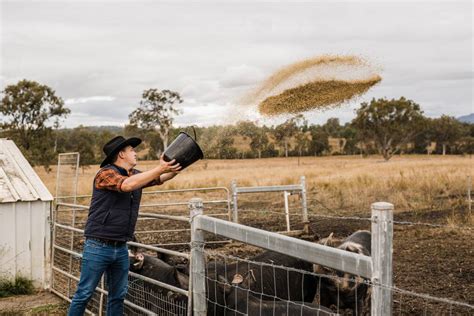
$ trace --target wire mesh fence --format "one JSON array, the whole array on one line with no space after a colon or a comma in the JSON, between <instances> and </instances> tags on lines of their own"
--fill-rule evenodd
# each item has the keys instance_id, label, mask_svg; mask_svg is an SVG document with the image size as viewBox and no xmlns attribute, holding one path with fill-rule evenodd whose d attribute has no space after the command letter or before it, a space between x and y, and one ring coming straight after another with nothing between
<instances>
[{"instance_id":1,"label":"wire mesh fence","mask_svg":"<svg viewBox=\"0 0 474 316\"><path fill-rule=\"evenodd\" d=\"M161 262L156 256L158 248L137 243L132 244L155 250L145 255L148 265L146 269L139 269L129 273L129 284L127 296L125 300L125 315L188 315L188 290L175 287L164 280L160 283L147 273L157 267L153 267L153 260ZM55 223L52 265L52 278L51 287L52 291L67 300L71 300L77 287L81 269L81 260L84 241L81 230L68 225ZM88 313L97 314L104 314L107 310L107 303L108 289L106 276L104 276L88 304L87 309ZM163 262L160 268L167 267L174 272L173 267ZM69 241L73 233L77 235L72 246Z\"/></svg>"},{"instance_id":2,"label":"wire mesh fence","mask_svg":"<svg viewBox=\"0 0 474 316\"><path fill-rule=\"evenodd\" d=\"M77 190L78 178L79 166L80 154L76 152L72 152L70 153L62 153L58 155L58 160L56 182L56 200L65 203L76 203Z\"/></svg>"},{"instance_id":3,"label":"wire mesh fence","mask_svg":"<svg viewBox=\"0 0 474 316\"><path fill-rule=\"evenodd\" d=\"M367 298L367 290L362 289L363 283L347 278L331 275L318 274L313 271L313 265L303 260L269 251L264 251L248 259L227 255L213 251L205 250L207 261L205 277L207 285L207 293L208 315L273 315L334 315L348 309L359 308L366 308ZM363 315L358 309L354 315ZM337 293L329 293L334 289L338 289ZM350 292L344 289L350 287ZM357 283L357 287L350 285ZM354 295L359 299L355 300Z\"/></svg>"},{"instance_id":4,"label":"wire mesh fence","mask_svg":"<svg viewBox=\"0 0 474 316\"><path fill-rule=\"evenodd\" d=\"M226 254L214 249L204 249L206 256L206 270L203 276L206 281L206 291L207 315L352 315L370 315L371 301L371 295L375 287L382 287L388 289L393 297L392 315L472 315L474 311L474 306L466 303L401 289L395 286L388 287L378 284L374 284L371 280L325 267L311 264L291 257L271 252L253 249L247 252L248 258L238 257Z\"/></svg>"}]
</instances>

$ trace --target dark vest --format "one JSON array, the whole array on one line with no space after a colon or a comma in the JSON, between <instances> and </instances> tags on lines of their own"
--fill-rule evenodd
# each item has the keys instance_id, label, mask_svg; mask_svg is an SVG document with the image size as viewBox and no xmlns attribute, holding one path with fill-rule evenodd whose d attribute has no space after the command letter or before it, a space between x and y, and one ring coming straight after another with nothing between
<instances>
[{"instance_id":1,"label":"dark vest","mask_svg":"<svg viewBox=\"0 0 474 316\"><path fill-rule=\"evenodd\" d=\"M96 189L95 184L95 179L94 177L93 192L89 212L84 235L87 237L93 237L113 240L124 241L132 240L138 215L139 208L142 192L142 188L129 192L120 192L104 189ZM114 165L107 165L102 169L114 169L124 176L128 176L127 170ZM139 173L139 171L134 169L133 174Z\"/></svg>"}]
</instances>

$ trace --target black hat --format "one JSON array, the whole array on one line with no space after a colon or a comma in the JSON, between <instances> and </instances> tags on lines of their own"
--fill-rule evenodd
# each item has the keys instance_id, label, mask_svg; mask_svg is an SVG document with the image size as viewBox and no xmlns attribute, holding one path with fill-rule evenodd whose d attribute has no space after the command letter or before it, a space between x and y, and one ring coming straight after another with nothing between
<instances>
[{"instance_id":1,"label":"black hat","mask_svg":"<svg viewBox=\"0 0 474 316\"><path fill-rule=\"evenodd\" d=\"M119 151L125 147L131 145L129 146L135 147L139 145L142 141L141 139L134 137L127 139L121 136L117 136L108 142L104 145L103 150L106 155L106 157L103 161L100 166L101 168L108 164L110 164L112 159Z\"/></svg>"}]
</instances>

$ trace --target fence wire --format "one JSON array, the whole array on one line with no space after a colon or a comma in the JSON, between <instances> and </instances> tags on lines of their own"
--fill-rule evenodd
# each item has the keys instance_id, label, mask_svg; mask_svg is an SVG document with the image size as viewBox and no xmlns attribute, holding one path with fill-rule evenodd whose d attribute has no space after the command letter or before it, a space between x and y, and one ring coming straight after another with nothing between
<instances>
[{"instance_id":1,"label":"fence wire","mask_svg":"<svg viewBox=\"0 0 474 316\"><path fill-rule=\"evenodd\" d=\"M81 254L83 249L84 239L83 234L55 225L52 262L53 269L51 286L53 290L64 298L71 299L76 290L81 268ZM129 288L125 303L125 315L187 315L187 297L170 295L165 295L157 285L129 274ZM108 291L106 279L105 282L100 282L92 298L88 304L87 309L94 314L104 314L106 311L107 299L107 294L102 291ZM70 214L64 213L63 224L70 225ZM73 234L75 234L74 243L69 243ZM152 257L157 256L154 253Z\"/></svg>"},{"instance_id":2,"label":"fence wire","mask_svg":"<svg viewBox=\"0 0 474 316\"><path fill-rule=\"evenodd\" d=\"M355 315L367 315L370 310L369 285L361 279L348 275L338 275L334 273L323 274L314 272L312 264L287 256L270 252L265 252L247 259L221 253L217 251L205 250L208 261L205 277L208 291L207 295L208 315L253 315L333 315L344 313Z\"/></svg>"},{"instance_id":3,"label":"fence wire","mask_svg":"<svg viewBox=\"0 0 474 316\"><path fill-rule=\"evenodd\" d=\"M238 257L230 254L224 254L219 250L204 249L207 259L206 274L208 315L255 315L278 315L282 309L288 315L324 315L334 313L342 315L370 315L370 296L374 287L382 287L391 291L392 295L392 309L394 315L474 315L474 306L468 303L402 289L396 286L388 287L373 283L369 280L328 268L315 265L311 271L284 266L277 260L269 262L261 262L257 260L259 256L250 256L255 250L244 251L247 258ZM304 299L305 292L311 284L300 281L310 277L315 283L316 293L311 301ZM238 273L242 278L240 283L232 282ZM249 281L249 271L257 276ZM285 258L284 254L280 255L279 259ZM294 288L295 284L303 286ZM331 308L329 311L323 308Z\"/></svg>"},{"instance_id":4,"label":"fence wire","mask_svg":"<svg viewBox=\"0 0 474 316\"><path fill-rule=\"evenodd\" d=\"M413 226L422 226L435 228L454 229L458 229L462 230L473 231L474 229L473 227L462 226L456 225L443 224L439 224L423 222L415 221L417 222L409 221L402 221L394 220L393 223L398 225ZM308 218L315 218L338 219L352 220L363 221L371 221L372 218L355 216L335 215L322 214L316 213L315 208L308 207L308 210L313 212L308 214ZM335 213L337 214L338 210L329 208L320 201L316 199L310 199L316 202L328 211L334 214ZM408 212L408 210L404 212Z\"/></svg>"}]
</instances>

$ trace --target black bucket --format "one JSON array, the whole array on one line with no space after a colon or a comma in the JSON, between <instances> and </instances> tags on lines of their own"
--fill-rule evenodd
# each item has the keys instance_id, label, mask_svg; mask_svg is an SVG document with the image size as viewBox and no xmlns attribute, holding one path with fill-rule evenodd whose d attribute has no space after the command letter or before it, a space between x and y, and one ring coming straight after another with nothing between
<instances>
[{"instance_id":1,"label":"black bucket","mask_svg":"<svg viewBox=\"0 0 474 316\"><path fill-rule=\"evenodd\" d=\"M191 136L184 132L180 132L180 133L172 143L167 148L164 153L164 161L170 161L175 159L178 164L179 162L183 170L184 169L198 160L204 157L203 153L201 149L197 143ZM196 139L196 135L194 131L195 137Z\"/></svg>"}]
</instances>

